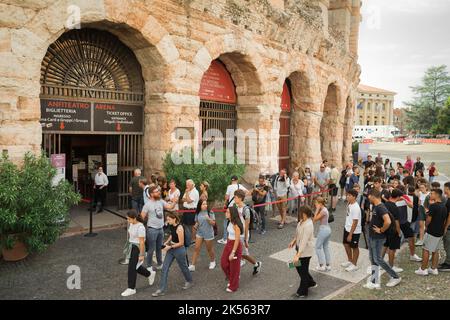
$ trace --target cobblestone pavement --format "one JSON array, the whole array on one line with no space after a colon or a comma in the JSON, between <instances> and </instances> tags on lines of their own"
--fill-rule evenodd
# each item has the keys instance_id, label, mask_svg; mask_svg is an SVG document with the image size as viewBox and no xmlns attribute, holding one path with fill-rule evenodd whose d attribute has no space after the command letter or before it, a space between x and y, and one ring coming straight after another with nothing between
<instances>
[{"instance_id":1,"label":"cobblestone pavement","mask_svg":"<svg viewBox=\"0 0 450 320\"><path fill-rule=\"evenodd\" d=\"M127 267L116 263L120 258L126 235L124 227L118 229L99 232L98 237L88 238L81 235L60 239L43 254L32 255L22 262L12 263L0 262L0 299L122 299L120 293L126 288L127 278ZM249 252L263 262L261 275L252 276L252 267L248 262L243 268L241 274L240 289L235 294L230 294L225 291L226 281L219 264L215 270L208 270L208 259L204 248L197 264L197 271L193 273L194 287L187 291L181 290L184 281L176 263L172 266L169 276L169 285L166 296L158 299L290 299L299 284L298 274L293 270L289 270L284 260L287 256L285 250L295 231L295 220L282 230L276 230L276 222L269 213L268 232L263 236L256 234ZM352 282L336 273L320 273L312 271L313 276L320 287L310 290L309 299L321 299L339 290ZM333 266L338 269L337 263L343 259L344 251L340 244L344 218L344 204L340 202L335 222L333 222L332 247ZM126 299L155 299L150 296L157 288L160 276L158 272L154 286L150 288L145 278L138 276L136 295ZM71 264L81 268L81 290L68 290L66 283L70 275L66 271ZM216 261L219 261L223 245L216 244ZM223 215L217 213L220 236ZM314 257L311 268L315 268ZM193 248L189 248L191 257Z\"/></svg>"}]
</instances>

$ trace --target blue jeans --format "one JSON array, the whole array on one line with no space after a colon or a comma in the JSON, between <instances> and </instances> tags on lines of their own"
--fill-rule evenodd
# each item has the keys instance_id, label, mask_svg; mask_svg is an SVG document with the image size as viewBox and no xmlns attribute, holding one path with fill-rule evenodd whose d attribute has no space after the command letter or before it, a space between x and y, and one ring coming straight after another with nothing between
<instances>
[{"instance_id":1,"label":"blue jeans","mask_svg":"<svg viewBox=\"0 0 450 320\"><path fill-rule=\"evenodd\" d=\"M140 214L142 210L143 204L141 200L142 199L132 199L131 201L132 209L136 210L137 213Z\"/></svg>"},{"instance_id":2,"label":"blue jeans","mask_svg":"<svg viewBox=\"0 0 450 320\"><path fill-rule=\"evenodd\" d=\"M319 228L319 233L318 231L315 247L316 253L318 257L319 263L321 265L325 264L329 266L331 261L329 247L329 242L331 234L331 229L329 226L321 225Z\"/></svg>"},{"instance_id":3,"label":"blue jeans","mask_svg":"<svg viewBox=\"0 0 450 320\"><path fill-rule=\"evenodd\" d=\"M182 272L186 282L192 282L192 276L188 268L186 257L186 249L183 245L182 247L168 250L164 260L161 277L160 288L161 292L165 292L167 288L167 283L169 270L173 260L176 260Z\"/></svg>"},{"instance_id":4,"label":"blue jeans","mask_svg":"<svg viewBox=\"0 0 450 320\"><path fill-rule=\"evenodd\" d=\"M382 257L382 252L385 241L386 243L386 238L378 239L374 239L369 236L369 257L372 265L372 269L371 282L374 283L378 283L380 267L381 267L393 278L399 278L398 274L386 263Z\"/></svg>"},{"instance_id":5,"label":"blue jeans","mask_svg":"<svg viewBox=\"0 0 450 320\"><path fill-rule=\"evenodd\" d=\"M225 241L227 240L228 232L227 234L228 219L225 218L223 224L223 238L221 238Z\"/></svg>"},{"instance_id":6,"label":"blue jeans","mask_svg":"<svg viewBox=\"0 0 450 320\"><path fill-rule=\"evenodd\" d=\"M153 254L156 249L156 251L157 264L160 265L162 264L162 249L164 234L163 229L156 229L148 227L146 236L147 238L146 240L148 245L147 258L147 266L151 268L153 261Z\"/></svg>"}]
</instances>

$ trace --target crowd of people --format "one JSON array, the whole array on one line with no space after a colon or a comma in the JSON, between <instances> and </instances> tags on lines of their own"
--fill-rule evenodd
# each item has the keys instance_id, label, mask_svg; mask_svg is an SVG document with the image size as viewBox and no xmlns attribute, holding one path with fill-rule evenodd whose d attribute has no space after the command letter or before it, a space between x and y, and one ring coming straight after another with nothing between
<instances>
[{"instance_id":1,"label":"crowd of people","mask_svg":"<svg viewBox=\"0 0 450 320\"><path fill-rule=\"evenodd\" d=\"M137 168L130 183L133 210L128 211L128 240L124 250L125 258L121 263L128 264L128 287L121 296L128 296L136 293L136 278L138 274L148 278L149 284L154 285L157 270L161 270L159 288L152 295L156 297L166 294L169 272L172 262L176 260L185 280L184 290L191 287L201 249L204 243L209 259L209 270L216 269L216 256L215 239L222 228L222 235L217 242L225 246L220 259L220 264L228 283L225 289L229 293L238 290L241 268L247 262L253 266L252 274L256 276L262 271L262 261L250 255L249 247L255 216L260 218L259 234L264 235L267 231L266 214L278 212L279 216L278 229L283 229L288 222L287 215L295 217L298 223L294 237L288 246L296 251L292 263L300 277L300 285L294 297L307 297L309 289L317 286L309 271L310 260L315 253L319 259L315 271L328 272L333 268L342 267L347 272L354 272L359 269L359 242L362 237L368 249L371 267L366 271L370 274L364 286L369 289L381 289L380 267L391 277L385 286L392 287L400 284L402 268L396 264L396 252L404 241L408 246L410 260L422 263L415 272L419 276L438 275L440 271L450 271L450 218L450 181L443 186L433 179L439 174L434 163L429 166L427 178L424 173L425 167L418 157L415 163L409 155L404 164L397 163L395 169L388 158L384 161L379 153L374 162L369 154L367 160L358 164L349 163L341 170L324 160L316 172L312 172L310 166L299 167L289 176L285 168L273 176L261 175L252 188L246 188L235 175L225 191L223 210L225 218L222 226L218 226L208 196L209 182L201 181L198 190L195 182L188 179L183 195L174 180L168 181L163 176L153 175L148 182ZM332 231L330 225L334 220L334 213L340 200L346 205L346 212L342 243L348 260L339 266L332 265L332 253L329 245ZM443 237L447 260L439 265L438 248ZM195 246L190 263L187 248ZM315 240L314 224L319 224ZM246 204L245 200L250 198L252 205ZM146 256L146 269L142 266ZM154 252L156 256L156 265L153 261ZM421 246L422 258L418 255Z\"/></svg>"}]
</instances>

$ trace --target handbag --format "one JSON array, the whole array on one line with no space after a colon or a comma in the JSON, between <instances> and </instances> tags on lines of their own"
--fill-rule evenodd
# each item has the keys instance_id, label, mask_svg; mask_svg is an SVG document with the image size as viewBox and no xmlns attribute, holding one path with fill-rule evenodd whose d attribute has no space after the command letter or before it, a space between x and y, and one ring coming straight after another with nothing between
<instances>
[{"instance_id":1,"label":"handbag","mask_svg":"<svg viewBox=\"0 0 450 320\"><path fill-rule=\"evenodd\" d=\"M328 223L330 223L334 222L335 219L333 213L331 213L329 214Z\"/></svg>"}]
</instances>

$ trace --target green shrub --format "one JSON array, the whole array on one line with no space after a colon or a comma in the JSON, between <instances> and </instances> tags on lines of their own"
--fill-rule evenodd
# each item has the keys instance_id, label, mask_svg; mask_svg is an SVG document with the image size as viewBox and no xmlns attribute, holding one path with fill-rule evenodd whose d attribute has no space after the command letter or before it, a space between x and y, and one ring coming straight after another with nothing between
<instances>
[{"instance_id":1,"label":"green shrub","mask_svg":"<svg viewBox=\"0 0 450 320\"><path fill-rule=\"evenodd\" d=\"M55 186L51 184L57 170L52 167L48 158L43 155L39 157L27 153L24 159L23 166L20 168L10 161L5 154L0 160L0 238L2 247L12 248L16 239L16 234L21 234L21 240L25 242L29 252L41 252L57 240L58 236L64 231L68 224L68 219L69 208L80 201L80 195L74 191L72 186L68 181L63 180Z\"/></svg>"},{"instance_id":2,"label":"green shrub","mask_svg":"<svg viewBox=\"0 0 450 320\"><path fill-rule=\"evenodd\" d=\"M174 163L170 153L167 154L164 161L163 168L166 176L168 180L173 179L177 182L177 186L183 194L185 187L185 183L187 179L192 179L195 183L198 190L201 181L207 181L210 186L208 192L209 200L213 201L222 200L224 196L227 187L230 183L230 180L233 175L240 177L245 173L245 164L238 164L235 156L232 157L232 161L228 161L228 164L214 164L194 164L199 161L194 159L194 154L191 149L186 149L176 154L176 156L181 157L182 152L188 152L190 163L186 164L187 163L178 164ZM224 156L225 159L225 152L223 152Z\"/></svg>"}]
</instances>

